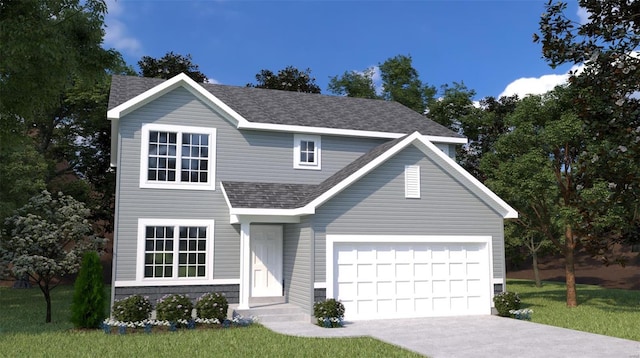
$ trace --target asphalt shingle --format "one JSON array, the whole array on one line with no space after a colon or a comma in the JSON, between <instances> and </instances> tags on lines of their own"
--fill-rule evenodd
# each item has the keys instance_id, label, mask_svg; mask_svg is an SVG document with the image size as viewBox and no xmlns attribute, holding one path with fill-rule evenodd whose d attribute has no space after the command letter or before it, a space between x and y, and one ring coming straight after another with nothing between
<instances>
[{"instance_id":1,"label":"asphalt shingle","mask_svg":"<svg viewBox=\"0 0 640 358\"><path fill-rule=\"evenodd\" d=\"M202 84L203 87L249 121L259 123L290 125L337 129L344 129L408 134L417 131L425 135L441 136L462 138L462 136L435 122L396 102L388 101L303 93L285 91L211 84ZM109 110L166 81L161 79L113 75L109 103Z\"/></svg>"}]
</instances>

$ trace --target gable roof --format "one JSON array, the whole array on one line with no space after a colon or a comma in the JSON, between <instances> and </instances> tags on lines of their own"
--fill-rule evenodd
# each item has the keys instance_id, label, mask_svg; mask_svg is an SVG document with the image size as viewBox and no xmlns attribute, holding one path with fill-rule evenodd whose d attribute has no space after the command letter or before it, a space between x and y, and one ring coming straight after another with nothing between
<instances>
[{"instance_id":1,"label":"gable roof","mask_svg":"<svg viewBox=\"0 0 640 358\"><path fill-rule=\"evenodd\" d=\"M317 208L410 145L414 145L427 156L436 161L441 168L450 174L494 210L505 218L518 218L517 211L511 207L483 184L461 167L418 132L414 132L410 135L384 143L374 148L328 178L318 185L263 183L237 182L221 182L222 191L229 208L232 221L243 215L280 216L297 216L313 214Z\"/></svg>"},{"instance_id":2,"label":"gable roof","mask_svg":"<svg viewBox=\"0 0 640 358\"><path fill-rule=\"evenodd\" d=\"M168 80L140 77L113 75L108 110L108 118L116 120L138 107L180 86L186 88L209 104L220 108L228 114L228 118L236 122L239 128L245 128L327 134L337 134L395 138L417 131L441 142L466 143L466 138L396 102L275 90L203 83L197 83L183 73Z\"/></svg>"}]
</instances>

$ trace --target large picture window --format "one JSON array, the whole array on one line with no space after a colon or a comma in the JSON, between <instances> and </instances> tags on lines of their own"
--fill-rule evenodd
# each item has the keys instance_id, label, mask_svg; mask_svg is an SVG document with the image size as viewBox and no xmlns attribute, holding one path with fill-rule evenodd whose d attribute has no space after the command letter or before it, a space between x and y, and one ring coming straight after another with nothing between
<instances>
[{"instance_id":1,"label":"large picture window","mask_svg":"<svg viewBox=\"0 0 640 358\"><path fill-rule=\"evenodd\" d=\"M313 135L304 135L294 134L294 168L299 169L304 169L321 170L321 137Z\"/></svg>"},{"instance_id":2,"label":"large picture window","mask_svg":"<svg viewBox=\"0 0 640 358\"><path fill-rule=\"evenodd\" d=\"M179 220L175 221L163 219L139 219L139 247L141 259L139 274L144 279L164 279L174 280L205 279L211 276L213 248L213 222L204 220Z\"/></svg>"},{"instance_id":3,"label":"large picture window","mask_svg":"<svg viewBox=\"0 0 640 358\"><path fill-rule=\"evenodd\" d=\"M206 128L148 124L142 127L140 186L144 188L177 188L214 190L215 147L215 129Z\"/></svg>"}]
</instances>

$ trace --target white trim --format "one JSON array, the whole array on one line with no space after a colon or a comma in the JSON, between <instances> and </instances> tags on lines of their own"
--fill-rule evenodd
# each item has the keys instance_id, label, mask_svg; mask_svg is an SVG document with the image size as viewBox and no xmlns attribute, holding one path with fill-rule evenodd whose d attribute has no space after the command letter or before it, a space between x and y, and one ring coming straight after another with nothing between
<instances>
[{"instance_id":1,"label":"white trim","mask_svg":"<svg viewBox=\"0 0 640 358\"><path fill-rule=\"evenodd\" d=\"M225 285L240 284L240 279L215 279L213 280L209 280L205 282L201 281L194 282L192 281L170 280L163 281L149 282L127 281L115 281L113 285L115 287L146 287L169 286L183 286L204 285L202 284L211 285Z\"/></svg>"},{"instance_id":2,"label":"white trim","mask_svg":"<svg viewBox=\"0 0 640 358\"><path fill-rule=\"evenodd\" d=\"M491 236L480 235L397 235L326 235L325 246L326 298L336 298L334 290L335 285L334 270L335 253L334 248L334 243L434 243L454 243L458 244L471 243L480 243L485 244L486 258L487 260L486 265L489 275L486 279L488 295L491 306L493 308L493 284L495 280L493 278L493 241Z\"/></svg>"},{"instance_id":3,"label":"white trim","mask_svg":"<svg viewBox=\"0 0 640 358\"><path fill-rule=\"evenodd\" d=\"M144 286L183 285L210 284L215 281L213 278L214 256L214 247L215 243L214 236L214 228L215 222L211 219L204 220L184 219L168 219L146 218L138 218L138 224L136 262L136 277L135 281L130 281L137 285ZM206 258L206 271L204 277L192 278L179 278L175 277L169 278L144 278L145 236L146 226L206 226L208 235L207 239ZM178 241L174 242L174 250L178 250ZM174 259L177 266L178 260L177 255ZM174 270L174 275L178 274L177 270Z\"/></svg>"},{"instance_id":4,"label":"white trim","mask_svg":"<svg viewBox=\"0 0 640 358\"><path fill-rule=\"evenodd\" d=\"M321 136L316 135L312 135L294 134L293 139L293 169L317 170L321 170L321 155L322 149L321 140ZM301 150L300 144L302 141L313 142L314 144L314 162L309 163L305 162L301 162L300 158Z\"/></svg>"},{"instance_id":5,"label":"white trim","mask_svg":"<svg viewBox=\"0 0 640 358\"><path fill-rule=\"evenodd\" d=\"M327 287L327 283L325 282L315 282L314 285L314 289L326 289Z\"/></svg>"},{"instance_id":6,"label":"white trim","mask_svg":"<svg viewBox=\"0 0 640 358\"><path fill-rule=\"evenodd\" d=\"M434 144L428 141L423 140L419 140L418 143L427 148L436 155L447 163L451 169L455 170L455 172L471 182L471 184L479 189L497 204L508 212L503 217L507 219L513 219L518 218L518 212L505 202L476 178L458 164L451 158L443 152ZM416 146L420 149L420 145ZM424 149L421 150L426 153Z\"/></svg>"},{"instance_id":7,"label":"white trim","mask_svg":"<svg viewBox=\"0 0 640 358\"><path fill-rule=\"evenodd\" d=\"M142 125L141 130L140 155L140 165L139 184L140 188L171 189L206 190L215 190L216 147L217 145L216 128L211 128L176 125L172 125L147 123ZM149 134L151 131L172 132L177 133L176 172L176 177L174 182L164 181L151 181L147 180L147 176L149 151ZM202 183L181 182L180 178L182 143L182 133L206 134L209 138L209 142L208 149L209 153L208 162L208 182Z\"/></svg>"},{"instance_id":8,"label":"white trim","mask_svg":"<svg viewBox=\"0 0 640 358\"><path fill-rule=\"evenodd\" d=\"M242 221L240 229L240 281L239 298L238 309L249 309L249 304L250 290L251 286L250 279L251 274L250 259L250 222L246 221Z\"/></svg>"},{"instance_id":9,"label":"white trim","mask_svg":"<svg viewBox=\"0 0 640 358\"><path fill-rule=\"evenodd\" d=\"M405 198L421 198L420 165L405 165Z\"/></svg>"}]
</instances>

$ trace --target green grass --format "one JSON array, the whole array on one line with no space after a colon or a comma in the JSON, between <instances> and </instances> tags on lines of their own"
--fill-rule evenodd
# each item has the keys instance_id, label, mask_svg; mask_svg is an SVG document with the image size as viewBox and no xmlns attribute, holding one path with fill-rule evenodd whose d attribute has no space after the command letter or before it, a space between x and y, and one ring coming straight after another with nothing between
<instances>
[{"instance_id":1,"label":"green grass","mask_svg":"<svg viewBox=\"0 0 640 358\"><path fill-rule=\"evenodd\" d=\"M371 338L307 338L287 336L275 333L258 324L243 328L192 330L181 330L177 332L162 332L151 334L106 334L100 330L73 330L70 321L70 306L73 290L71 286L61 286L52 291L52 323L44 324L45 308L44 298L38 288L19 290L0 287L0 356L13 357L135 357L139 356L160 357L212 357L217 356L256 357L330 357L343 356L366 357L421 357L411 352Z\"/></svg>"},{"instance_id":2,"label":"green grass","mask_svg":"<svg viewBox=\"0 0 640 358\"><path fill-rule=\"evenodd\" d=\"M533 281L519 280L507 280L507 291L519 293L522 303L522 308L530 308L534 311L532 315L532 321L539 323L616 337L633 340L640 342L640 291L634 290L607 289L591 285L577 285L578 307L569 309L566 305L566 287L563 283L549 282L543 282L543 287L536 288Z\"/></svg>"}]
</instances>

